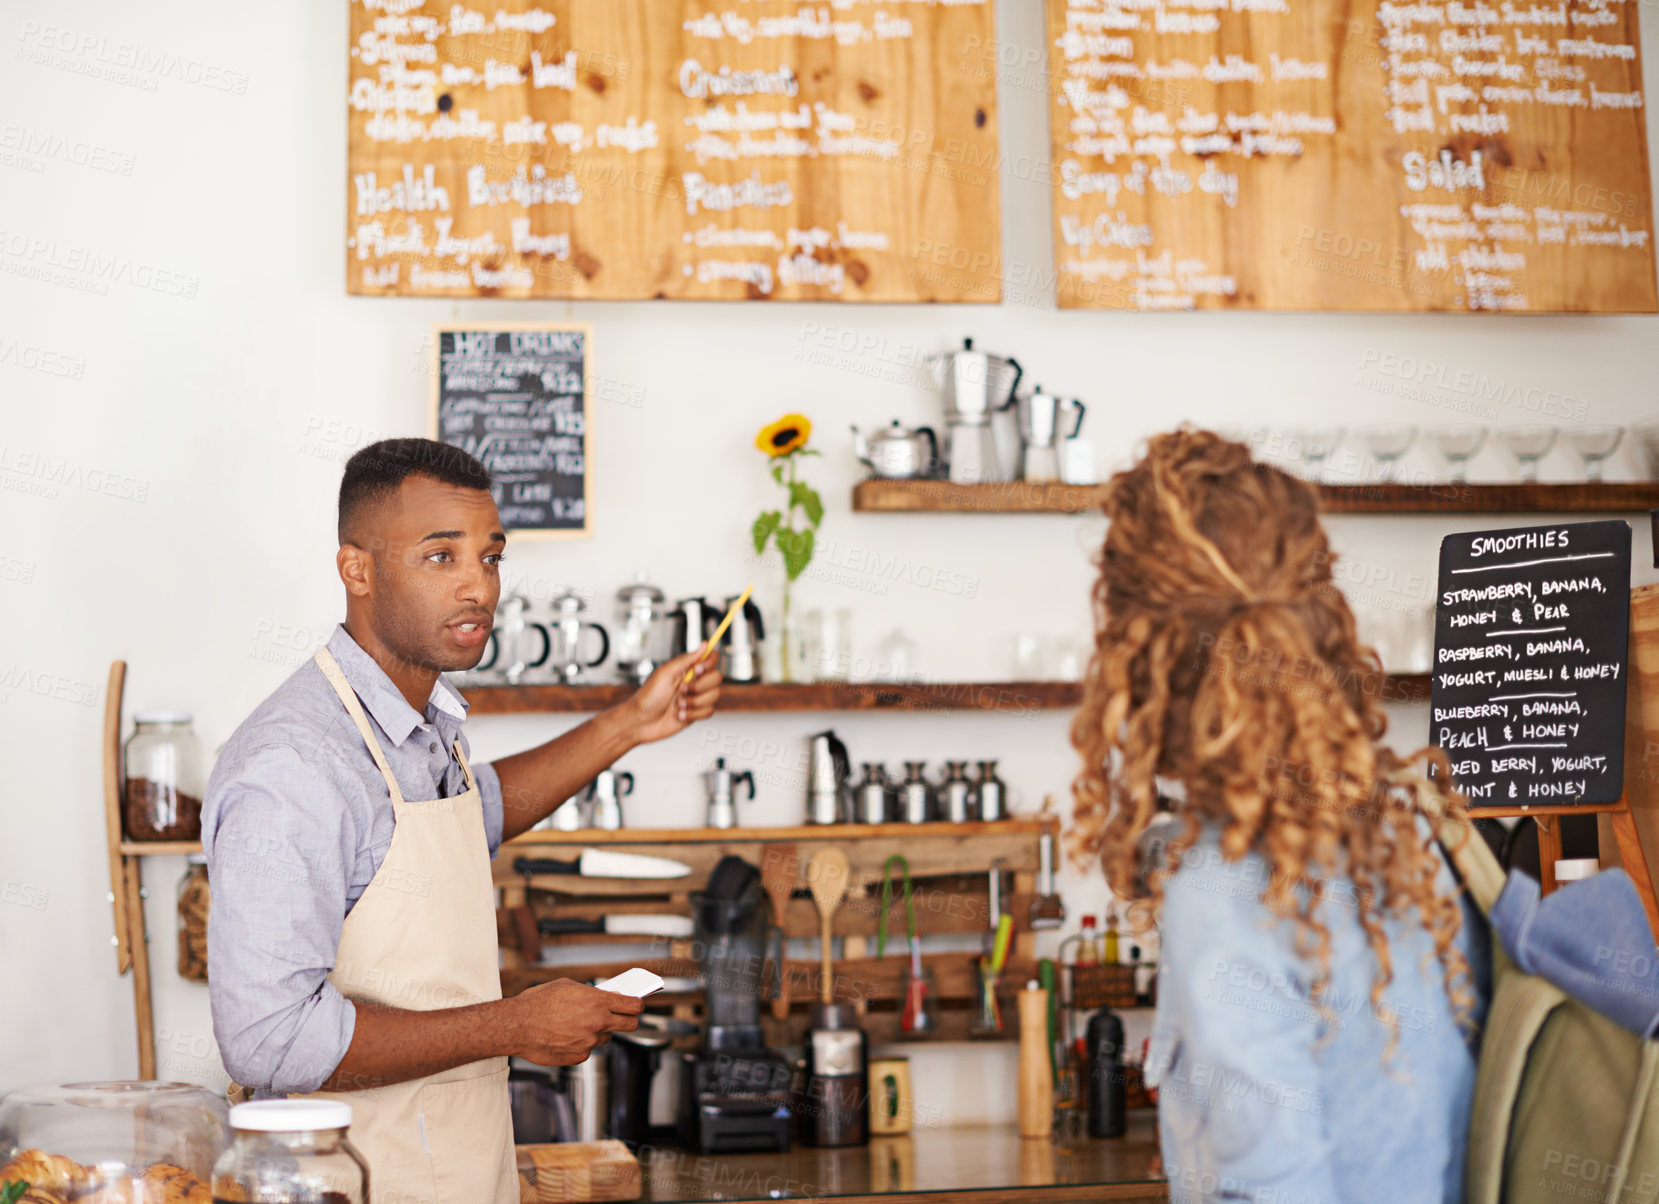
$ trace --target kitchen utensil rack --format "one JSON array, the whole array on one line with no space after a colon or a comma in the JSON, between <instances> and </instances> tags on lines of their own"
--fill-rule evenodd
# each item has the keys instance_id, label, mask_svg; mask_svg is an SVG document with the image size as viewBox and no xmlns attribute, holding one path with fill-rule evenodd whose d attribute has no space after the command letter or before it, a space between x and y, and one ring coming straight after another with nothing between
<instances>
[{"instance_id":1,"label":"kitchen utensil rack","mask_svg":"<svg viewBox=\"0 0 1659 1204\"><path fill-rule=\"evenodd\" d=\"M919 935L971 937L990 931L987 867L1001 857L1012 873L1014 890L1003 902L1010 915L1025 916L1035 892L1039 836L1045 828L1058 834L1058 819L1045 817L957 824L809 825L765 828L531 832L504 846L493 867L503 906L498 915L504 995L560 977L590 979L615 974L637 963L665 976L694 976L699 972L691 941L584 934L541 937L543 951L553 946L651 945L653 956L618 961L595 947L595 960L559 965L530 964L519 949L509 909L527 903L536 915L591 918L624 912L690 915L689 894L701 888L717 861L728 853L744 857L766 872L769 858L786 858L793 887L784 915L776 919L788 941L817 942L820 922L808 889L806 868L816 850L833 845L847 853L852 886L834 921L843 949L835 961L835 998L859 1005L872 1043L900 1042L899 1022L908 956L903 914L891 918L886 957L871 956L879 922L879 889L884 862L901 850L910 862ZM689 877L671 880L588 879L565 875L523 877L513 870L513 861L533 847L601 847L674 858L692 866ZM941 1025L929 1041L967 1040L974 1016L976 951L923 953L939 997ZM786 959L789 1007L782 1019L761 1008L770 1044L800 1042L820 983L819 961L813 956ZM1035 935L1018 926L1003 981L1020 984L1035 972ZM701 1018L701 992L653 995L647 1005L691 1021Z\"/></svg>"},{"instance_id":2,"label":"kitchen utensil rack","mask_svg":"<svg viewBox=\"0 0 1659 1204\"><path fill-rule=\"evenodd\" d=\"M1320 484L1321 508L1328 514L1468 513L1472 514L1569 513L1618 513L1640 511L1659 506L1659 482L1630 482L1398 483ZM1009 513L1079 514L1099 510L1107 487L1024 481L961 484L940 480L897 480L869 479L854 486L851 508L856 512Z\"/></svg>"},{"instance_id":3,"label":"kitchen utensil rack","mask_svg":"<svg viewBox=\"0 0 1659 1204\"><path fill-rule=\"evenodd\" d=\"M1135 983L1135 967L1130 965L1074 964L1065 968L1070 977L1072 1006L1077 1009L1090 1011L1104 1007L1123 1011L1137 1006Z\"/></svg>"}]
</instances>

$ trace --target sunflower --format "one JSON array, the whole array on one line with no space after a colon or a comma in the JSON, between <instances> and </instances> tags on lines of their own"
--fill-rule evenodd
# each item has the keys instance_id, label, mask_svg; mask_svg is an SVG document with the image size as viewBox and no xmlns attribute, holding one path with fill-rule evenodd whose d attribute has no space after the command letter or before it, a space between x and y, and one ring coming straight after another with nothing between
<instances>
[{"instance_id":1,"label":"sunflower","mask_svg":"<svg viewBox=\"0 0 1659 1204\"><path fill-rule=\"evenodd\" d=\"M755 441L757 447L773 458L781 457L804 447L811 433L811 422L803 414L790 413L759 431Z\"/></svg>"}]
</instances>

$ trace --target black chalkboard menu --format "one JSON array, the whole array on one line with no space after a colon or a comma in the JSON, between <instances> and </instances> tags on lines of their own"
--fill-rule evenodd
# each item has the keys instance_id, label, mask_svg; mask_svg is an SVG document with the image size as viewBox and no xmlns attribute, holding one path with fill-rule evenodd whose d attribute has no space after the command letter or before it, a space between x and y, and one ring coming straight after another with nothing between
<instances>
[{"instance_id":1,"label":"black chalkboard menu","mask_svg":"<svg viewBox=\"0 0 1659 1204\"><path fill-rule=\"evenodd\" d=\"M1630 526L1621 520L1451 534L1441 543L1431 701L1431 741L1447 752L1455 781L1474 807L1511 807L1615 802L1622 792L1631 541Z\"/></svg>"},{"instance_id":2,"label":"black chalkboard menu","mask_svg":"<svg viewBox=\"0 0 1659 1204\"><path fill-rule=\"evenodd\" d=\"M435 330L431 436L462 448L477 457L492 472L492 490L505 528L525 534L585 535L590 532L590 485L589 478L591 327L584 324L497 324L489 325L444 325Z\"/></svg>"}]
</instances>

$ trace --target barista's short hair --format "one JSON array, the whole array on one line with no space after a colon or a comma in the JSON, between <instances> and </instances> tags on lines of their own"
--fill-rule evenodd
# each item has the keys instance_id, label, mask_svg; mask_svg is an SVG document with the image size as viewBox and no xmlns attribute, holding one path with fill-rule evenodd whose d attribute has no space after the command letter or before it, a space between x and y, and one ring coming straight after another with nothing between
<instances>
[{"instance_id":1,"label":"barista's short hair","mask_svg":"<svg viewBox=\"0 0 1659 1204\"><path fill-rule=\"evenodd\" d=\"M347 537L354 521L363 508L387 498L411 475L423 475L452 486L488 491L491 483L489 472L479 460L464 450L451 444L425 438L398 438L378 441L355 452L346 464L339 489L337 536L341 544L353 542Z\"/></svg>"}]
</instances>

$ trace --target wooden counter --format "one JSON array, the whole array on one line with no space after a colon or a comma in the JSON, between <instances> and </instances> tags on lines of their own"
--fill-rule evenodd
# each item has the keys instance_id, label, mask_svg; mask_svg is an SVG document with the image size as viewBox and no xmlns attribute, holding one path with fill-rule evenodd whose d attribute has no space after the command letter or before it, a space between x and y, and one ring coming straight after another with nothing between
<instances>
[{"instance_id":1,"label":"wooden counter","mask_svg":"<svg viewBox=\"0 0 1659 1204\"><path fill-rule=\"evenodd\" d=\"M641 1166L644 1201L681 1204L697 1201L772 1201L785 1198L836 1197L874 1204L994 1204L1007 1200L1065 1204L1075 1201L1168 1201L1159 1155L1154 1111L1133 1114L1126 1137L1112 1140L1070 1139L1023 1141L1013 1126L919 1127L908 1135L872 1139L870 1146L820 1150L796 1144L789 1153L701 1155L675 1147L641 1147L637 1152Z\"/></svg>"}]
</instances>

